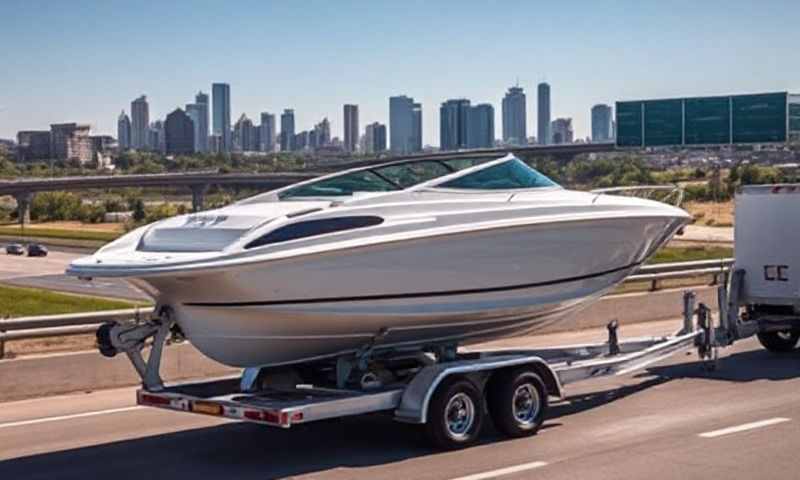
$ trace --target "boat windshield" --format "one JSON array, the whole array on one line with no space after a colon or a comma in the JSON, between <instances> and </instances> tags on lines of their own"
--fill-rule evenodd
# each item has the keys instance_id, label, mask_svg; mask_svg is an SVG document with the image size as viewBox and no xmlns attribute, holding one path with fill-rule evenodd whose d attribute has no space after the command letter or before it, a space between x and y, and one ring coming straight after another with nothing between
<instances>
[{"instance_id":1,"label":"boat windshield","mask_svg":"<svg viewBox=\"0 0 800 480\"><path fill-rule=\"evenodd\" d=\"M507 161L462 176L437 185L438 188L489 190L499 190L522 189L549 187L557 187L556 183L518 159L514 158Z\"/></svg>"}]
</instances>

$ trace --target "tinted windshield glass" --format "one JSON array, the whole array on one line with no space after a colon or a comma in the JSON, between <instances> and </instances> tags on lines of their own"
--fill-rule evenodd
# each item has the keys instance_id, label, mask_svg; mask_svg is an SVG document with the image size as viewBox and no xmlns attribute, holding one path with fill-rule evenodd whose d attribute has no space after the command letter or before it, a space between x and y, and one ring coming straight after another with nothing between
<instances>
[{"instance_id":1,"label":"tinted windshield glass","mask_svg":"<svg viewBox=\"0 0 800 480\"><path fill-rule=\"evenodd\" d=\"M367 170L364 170L299 186L279 193L279 199L299 197L349 196L356 192L378 192L399 190L399 187Z\"/></svg>"},{"instance_id":2,"label":"tinted windshield glass","mask_svg":"<svg viewBox=\"0 0 800 480\"><path fill-rule=\"evenodd\" d=\"M443 188L468 189L497 190L547 187L558 186L553 181L530 167L518 159L513 159L499 164L438 185Z\"/></svg>"},{"instance_id":3,"label":"tinted windshield glass","mask_svg":"<svg viewBox=\"0 0 800 480\"><path fill-rule=\"evenodd\" d=\"M395 183L401 187L405 188L448 174L455 170L447 167L441 163L431 161L429 162L421 162L392 165L380 168L374 170L377 174Z\"/></svg>"}]
</instances>

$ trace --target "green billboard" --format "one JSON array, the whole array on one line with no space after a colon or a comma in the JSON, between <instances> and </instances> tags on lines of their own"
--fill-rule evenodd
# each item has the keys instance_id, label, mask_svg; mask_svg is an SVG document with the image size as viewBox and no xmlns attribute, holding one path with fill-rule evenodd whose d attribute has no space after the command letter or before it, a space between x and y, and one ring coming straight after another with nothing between
<instances>
[{"instance_id":1,"label":"green billboard","mask_svg":"<svg viewBox=\"0 0 800 480\"><path fill-rule=\"evenodd\" d=\"M752 95L731 96L732 122L732 143L754 143L785 142L787 138L787 92Z\"/></svg>"},{"instance_id":2,"label":"green billboard","mask_svg":"<svg viewBox=\"0 0 800 480\"><path fill-rule=\"evenodd\" d=\"M676 99L672 100L657 100L644 102L644 132L645 146L655 146L678 145L683 144L683 104L681 99Z\"/></svg>"},{"instance_id":3,"label":"green billboard","mask_svg":"<svg viewBox=\"0 0 800 480\"><path fill-rule=\"evenodd\" d=\"M703 98L688 98L684 100L685 116L685 145L730 144L730 97L705 97Z\"/></svg>"},{"instance_id":4,"label":"green billboard","mask_svg":"<svg viewBox=\"0 0 800 480\"><path fill-rule=\"evenodd\" d=\"M616 121L617 145L624 147L639 147L643 146L643 125L642 121L643 117L643 103L638 101L633 102L616 102Z\"/></svg>"},{"instance_id":5,"label":"green billboard","mask_svg":"<svg viewBox=\"0 0 800 480\"><path fill-rule=\"evenodd\" d=\"M616 102L617 135L616 144L620 147L689 146L783 142L787 141L787 128L800 131L800 102L788 108L789 97L786 92L762 94Z\"/></svg>"}]
</instances>

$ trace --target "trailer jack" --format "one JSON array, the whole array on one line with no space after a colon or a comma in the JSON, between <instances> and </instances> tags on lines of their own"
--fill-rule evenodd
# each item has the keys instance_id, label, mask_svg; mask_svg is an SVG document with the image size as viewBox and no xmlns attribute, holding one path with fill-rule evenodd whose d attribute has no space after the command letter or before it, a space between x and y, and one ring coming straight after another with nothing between
<instances>
[{"instance_id":1,"label":"trailer jack","mask_svg":"<svg viewBox=\"0 0 800 480\"><path fill-rule=\"evenodd\" d=\"M96 334L99 352L106 357L113 357L118 353L123 352L127 355L142 380L143 387L149 391L161 391L164 387L159 371L164 346L171 332L180 338L180 331L174 331L175 322L173 318L172 311L169 307L162 307L157 310L157 316L143 323L121 323L113 322L107 323L98 328ZM142 351L152 336L151 349L146 361L142 355Z\"/></svg>"}]
</instances>

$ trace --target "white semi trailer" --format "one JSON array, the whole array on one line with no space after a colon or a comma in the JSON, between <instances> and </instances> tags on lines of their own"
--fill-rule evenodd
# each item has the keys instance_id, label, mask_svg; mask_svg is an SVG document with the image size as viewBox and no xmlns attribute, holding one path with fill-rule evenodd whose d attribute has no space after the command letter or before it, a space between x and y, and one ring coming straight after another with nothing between
<instances>
[{"instance_id":1,"label":"white semi trailer","mask_svg":"<svg viewBox=\"0 0 800 480\"><path fill-rule=\"evenodd\" d=\"M729 285L720 291L723 328L718 331L724 335L718 343L723 344L755 334L766 349L775 352L788 352L796 349L800 335L800 184L745 186L737 193L735 201L735 225L734 238L735 260Z\"/></svg>"}]
</instances>

